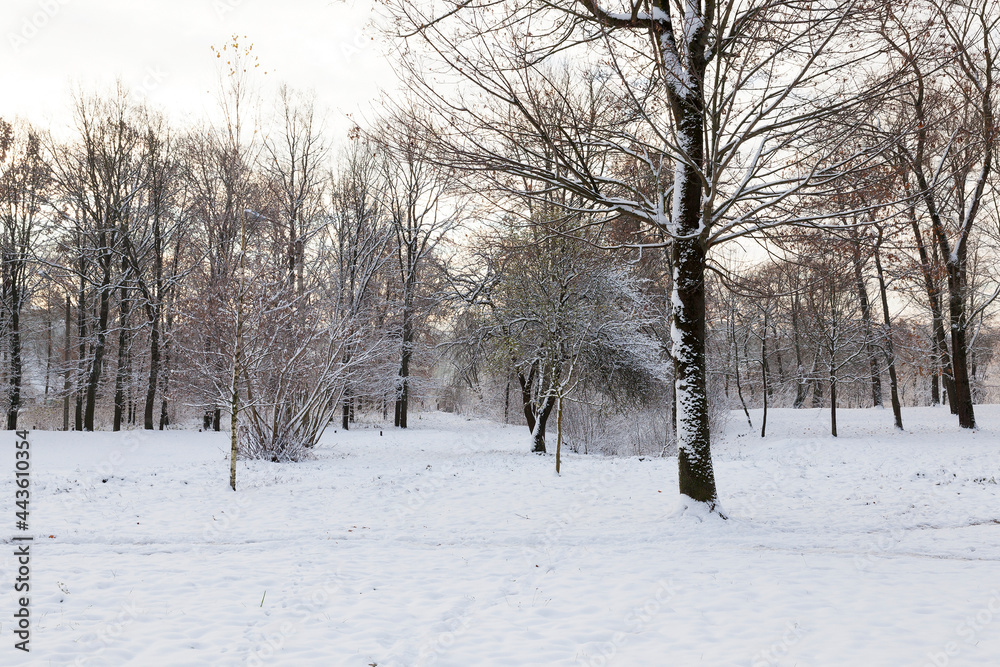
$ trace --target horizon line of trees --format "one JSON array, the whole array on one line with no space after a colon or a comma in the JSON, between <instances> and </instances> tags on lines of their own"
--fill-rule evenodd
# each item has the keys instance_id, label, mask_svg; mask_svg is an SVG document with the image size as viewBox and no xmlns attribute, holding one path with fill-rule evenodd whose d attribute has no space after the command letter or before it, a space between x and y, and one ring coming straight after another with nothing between
<instances>
[{"instance_id":1,"label":"horizon line of trees","mask_svg":"<svg viewBox=\"0 0 1000 667\"><path fill-rule=\"evenodd\" d=\"M835 436L837 403L882 405L887 395L900 429L903 405L946 402L963 428L975 427L974 404L991 392L1000 237L996 168L1000 9L996 0L689 2L684 12L665 0L600 3L589 0L520 0L510 3L391 0L386 11L407 93L384 104L381 118L345 137L335 153L309 101L282 89L270 125L261 125L252 47L234 40L222 47L221 122L180 130L121 91L74 99L74 137L63 143L25 124L0 124L3 279L2 357L8 427L14 427L28 400L63 400L63 426L93 431L102 405L113 428L166 426L179 405L202 413L204 429L243 419L247 441L232 446L282 459L313 445L333 417L346 430L359 409L380 411L404 429L413 398L465 393L491 404L502 387L505 420L522 413L536 450L544 453L550 417L561 441L563 415L653 411L663 416L662 447L677 447L682 495L714 507L717 493L711 463L712 403L742 408L770 406L827 405ZM760 261L737 257L743 243L762 249Z\"/></svg>"}]
</instances>

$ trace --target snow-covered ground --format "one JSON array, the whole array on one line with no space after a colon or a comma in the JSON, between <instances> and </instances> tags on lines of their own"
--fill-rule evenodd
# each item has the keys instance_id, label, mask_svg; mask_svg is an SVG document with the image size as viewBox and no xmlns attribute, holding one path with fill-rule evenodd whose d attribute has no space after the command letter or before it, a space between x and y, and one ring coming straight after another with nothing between
<instances>
[{"instance_id":1,"label":"snow-covered ground","mask_svg":"<svg viewBox=\"0 0 1000 667\"><path fill-rule=\"evenodd\" d=\"M554 475L554 459L530 455L527 430L425 413L408 432L367 428L328 434L313 460L298 464L240 463L240 492L228 489L227 433L32 433L31 654L13 650L14 434L0 448L3 554L0 558L0 665L346 665L389 667L407 665L743 665L999 665L1000 657L1000 406L977 406L978 432L962 432L945 408L905 410L906 433L893 433L890 411L840 411L840 438L828 437L826 412L771 410L767 439L745 433L738 414L715 448L717 479L728 520L672 515L677 504L675 459L565 456L561 478Z\"/></svg>"}]
</instances>

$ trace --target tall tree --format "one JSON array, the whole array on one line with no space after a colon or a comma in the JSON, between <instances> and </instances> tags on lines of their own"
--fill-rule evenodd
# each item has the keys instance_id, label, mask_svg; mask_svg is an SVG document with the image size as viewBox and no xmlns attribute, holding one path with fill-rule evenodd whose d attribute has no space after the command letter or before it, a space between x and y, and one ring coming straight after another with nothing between
<instances>
[{"instance_id":1,"label":"tall tree","mask_svg":"<svg viewBox=\"0 0 1000 667\"><path fill-rule=\"evenodd\" d=\"M29 269L39 232L41 211L49 178L49 170L42 156L40 139L34 129L26 125L14 126L0 118L0 263L0 289L2 336L7 342L6 356L9 366L7 372L7 410L6 429L16 430L22 403L22 389L24 374L22 327L22 312L29 300L37 283L35 272Z\"/></svg>"},{"instance_id":2,"label":"tall tree","mask_svg":"<svg viewBox=\"0 0 1000 667\"><path fill-rule=\"evenodd\" d=\"M433 254L443 240L458 224L463 214L463 202L456 196L457 182L453 172L439 168L426 159L427 145L406 121L382 125L374 144L382 153L382 197L394 234L395 260L400 290L399 300L400 338L399 366L394 414L394 426L407 428L411 384L410 373L421 318L435 297L427 291L427 277Z\"/></svg>"},{"instance_id":3,"label":"tall tree","mask_svg":"<svg viewBox=\"0 0 1000 667\"><path fill-rule=\"evenodd\" d=\"M915 185L915 199L927 216L932 241L938 250L946 272L955 404L961 427L975 428L975 420L969 368L969 251L990 186L997 147L996 115L997 95L996 79L1000 55L1000 5L994 0L968 0L949 2L929 1L926 5L894 8L883 28L883 35L894 50L909 81L910 98L903 111L908 114L909 132L897 145ZM940 85L946 90L944 95L933 95ZM935 295L929 286L928 291L933 307ZM921 253L921 264L926 264L925 251ZM915 234L920 237L920 230L914 225Z\"/></svg>"},{"instance_id":4,"label":"tall tree","mask_svg":"<svg viewBox=\"0 0 1000 667\"><path fill-rule=\"evenodd\" d=\"M801 151L806 136L823 120L850 111L862 95L850 68L871 59L878 42L855 38L860 7L853 2L694 0L680 4L662 0L604 4L594 0L521 0L501 5L488 1L420 3L400 0L392 3L399 33L407 42L409 87L443 120L444 131L427 123L426 134L435 138L440 161L469 170L507 190L518 187L508 176L523 179L522 196L562 189L574 194L573 205L607 218L626 215L669 238L673 279L673 354L676 374L679 487L681 495L716 510L718 499L711 457L707 390L705 274L710 248L768 227L801 219L793 200L837 176L854 157L832 159L847 129L830 131ZM618 112L595 117L554 86L546 63L554 58L599 64L590 77L603 83L600 93ZM549 124L544 119L553 102L571 106L577 121ZM463 85L442 87L436 83L442 68ZM637 164L651 177L639 184L633 175ZM511 144L523 147L518 155L502 149Z\"/></svg>"}]
</instances>

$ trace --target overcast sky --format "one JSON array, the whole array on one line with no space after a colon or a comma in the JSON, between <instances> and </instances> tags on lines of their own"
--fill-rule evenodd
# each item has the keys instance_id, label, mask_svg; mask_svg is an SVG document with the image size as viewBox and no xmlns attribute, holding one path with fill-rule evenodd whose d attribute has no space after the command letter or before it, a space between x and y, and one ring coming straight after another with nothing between
<instances>
[{"instance_id":1,"label":"overcast sky","mask_svg":"<svg viewBox=\"0 0 1000 667\"><path fill-rule=\"evenodd\" d=\"M72 89L77 85L87 92L109 87L118 78L180 124L204 118L215 106L218 83L217 64L210 47L223 45L233 34L246 35L267 74L262 83L265 103L270 103L274 89L283 81L298 90L315 92L320 106L326 109L331 130L347 129L344 114L368 111L382 81L391 84L392 73L383 56L384 46L369 26L371 0L2 0L0 19L0 117L11 119L17 115L56 130L68 123Z\"/></svg>"}]
</instances>

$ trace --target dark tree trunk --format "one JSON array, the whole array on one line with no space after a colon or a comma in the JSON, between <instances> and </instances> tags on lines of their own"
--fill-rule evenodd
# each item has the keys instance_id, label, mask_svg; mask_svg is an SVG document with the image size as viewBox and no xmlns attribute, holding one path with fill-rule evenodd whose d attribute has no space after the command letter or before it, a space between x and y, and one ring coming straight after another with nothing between
<instances>
[{"instance_id":1,"label":"dark tree trunk","mask_svg":"<svg viewBox=\"0 0 1000 667\"><path fill-rule=\"evenodd\" d=\"M830 368L830 400L831 422L831 435L837 438L837 382L834 368Z\"/></svg>"},{"instance_id":2,"label":"dark tree trunk","mask_svg":"<svg viewBox=\"0 0 1000 667\"><path fill-rule=\"evenodd\" d=\"M10 315L11 324L10 341L10 382L9 397L10 403L7 416L7 430L16 430L21 402L21 389L23 374L20 323L20 313L19 296L15 293L12 299L15 303L12 304ZM20 289L16 284L14 288L15 292Z\"/></svg>"},{"instance_id":3,"label":"dark tree trunk","mask_svg":"<svg viewBox=\"0 0 1000 667\"><path fill-rule=\"evenodd\" d=\"M805 402L807 391L807 386L802 359L801 346L799 334L798 319L798 313L799 305L798 294L794 294L792 298L792 305L791 312L793 340L796 360L796 395L792 407L798 409L803 407Z\"/></svg>"},{"instance_id":4,"label":"dark tree trunk","mask_svg":"<svg viewBox=\"0 0 1000 667\"><path fill-rule=\"evenodd\" d=\"M752 419L749 413L745 399L743 394L739 362L739 348L735 336L735 322L730 318L732 329L732 346L734 358L734 362L735 380L738 397L748 422L749 427L753 429ZM674 414L676 420L676 398L674 401Z\"/></svg>"},{"instance_id":5,"label":"dark tree trunk","mask_svg":"<svg viewBox=\"0 0 1000 667\"><path fill-rule=\"evenodd\" d=\"M674 240L673 264L676 278L673 323L676 341L673 352L677 388L679 489L681 494L699 502L705 502L714 509L717 502L717 493L711 456L706 374L705 336L706 326L706 301L704 276L705 254L700 239L683 237ZM687 202L686 206L698 211L701 188L699 179L693 173L687 182L698 184L686 189L695 191L696 200ZM680 234L693 234L693 229L680 229Z\"/></svg>"},{"instance_id":6,"label":"dark tree trunk","mask_svg":"<svg viewBox=\"0 0 1000 667\"><path fill-rule=\"evenodd\" d=\"M871 391L873 406L880 408L883 404L880 373L876 350L872 344L873 332L870 303L862 265L861 241L856 230L852 230L850 234L852 239L853 265L856 288L863 322L865 337L865 345L868 357L871 381Z\"/></svg>"},{"instance_id":7,"label":"dark tree trunk","mask_svg":"<svg viewBox=\"0 0 1000 667\"><path fill-rule=\"evenodd\" d=\"M520 385L522 398L522 406L529 432L534 432L536 419L532 405L531 388L534 379L536 368L533 364L529 371L527 380L522 373L518 373L518 380Z\"/></svg>"},{"instance_id":8,"label":"dark tree trunk","mask_svg":"<svg viewBox=\"0 0 1000 667\"><path fill-rule=\"evenodd\" d=\"M160 349L159 336L160 332L159 321L159 312L152 319L150 335L150 365L144 407L144 429L151 431L154 427L154 414L156 391L158 381L160 361Z\"/></svg>"},{"instance_id":9,"label":"dark tree trunk","mask_svg":"<svg viewBox=\"0 0 1000 667\"><path fill-rule=\"evenodd\" d=\"M341 425L343 430L348 431L350 426L351 418L351 399L346 390L342 402L342 423Z\"/></svg>"},{"instance_id":10,"label":"dark tree trunk","mask_svg":"<svg viewBox=\"0 0 1000 667\"><path fill-rule=\"evenodd\" d=\"M534 453L544 454L546 450L545 445L545 430L547 420L556 402L555 398L550 395L543 396L541 404L536 411L532 397L532 388L538 366L537 362L531 366L527 379L522 373L518 373L518 380L520 385L522 398L522 405L528 428L532 436Z\"/></svg>"},{"instance_id":11,"label":"dark tree trunk","mask_svg":"<svg viewBox=\"0 0 1000 667\"><path fill-rule=\"evenodd\" d=\"M880 257L881 233L880 229L879 234L879 242L875 247L874 259L879 283L879 289L883 315L884 327L883 345L887 361L890 380L890 396L896 429L903 430L898 384L892 335L891 320L887 297L887 289Z\"/></svg>"},{"instance_id":12,"label":"dark tree trunk","mask_svg":"<svg viewBox=\"0 0 1000 667\"><path fill-rule=\"evenodd\" d=\"M400 428L407 428L409 377L409 369L412 352L414 334L413 329L411 307L405 306L403 312L401 362L399 376L400 385L396 408L396 426Z\"/></svg>"},{"instance_id":13,"label":"dark tree trunk","mask_svg":"<svg viewBox=\"0 0 1000 667\"><path fill-rule=\"evenodd\" d=\"M104 246L103 255L101 261L103 272L102 281L99 298L99 310L95 342L92 361L86 384L84 418L83 429L89 431L94 431L96 399L102 373L106 344L108 320L110 312L111 280L110 281L111 261L110 250L106 249L107 239L103 233L101 239Z\"/></svg>"},{"instance_id":14,"label":"dark tree trunk","mask_svg":"<svg viewBox=\"0 0 1000 667\"><path fill-rule=\"evenodd\" d=\"M119 315L118 349L115 382L113 431L121 430L125 405L125 398L126 362L128 342L129 297L127 288L123 285L120 290ZM123 270L125 261L123 259Z\"/></svg>"},{"instance_id":15,"label":"dark tree trunk","mask_svg":"<svg viewBox=\"0 0 1000 667\"><path fill-rule=\"evenodd\" d=\"M954 380L945 332L941 293L934 269L937 264L937 253L935 244L931 246L935 259L932 263L931 257L927 251L916 216L915 208L910 207L909 218L917 248L924 285L932 318L932 347L935 357L932 370L932 405L940 404L937 375L940 370L951 413L957 415L957 405L955 401Z\"/></svg>"},{"instance_id":16,"label":"dark tree trunk","mask_svg":"<svg viewBox=\"0 0 1000 667\"><path fill-rule=\"evenodd\" d=\"M951 319L952 361L955 389L954 393L959 423L962 428L975 428L975 421L970 379L967 360L967 341L965 325L964 298L964 291L960 288L952 291L950 287L951 296L949 302ZM951 274L948 281L952 281Z\"/></svg>"},{"instance_id":17,"label":"dark tree trunk","mask_svg":"<svg viewBox=\"0 0 1000 667\"><path fill-rule=\"evenodd\" d=\"M768 367L766 341L767 324L766 317L761 342L761 364L763 388L763 409L761 433L763 439L766 435L766 429L768 406L768 398L770 394L770 390L768 382Z\"/></svg>"},{"instance_id":18,"label":"dark tree trunk","mask_svg":"<svg viewBox=\"0 0 1000 667\"><path fill-rule=\"evenodd\" d=\"M508 374L505 386L504 416L504 423L505 425L509 423L510 390L510 378Z\"/></svg>"},{"instance_id":19,"label":"dark tree trunk","mask_svg":"<svg viewBox=\"0 0 1000 667\"><path fill-rule=\"evenodd\" d=\"M63 422L63 431L69 431L70 426L69 420L70 410L70 391L71 387L69 366L70 358L71 318L71 299L69 295L66 296L65 315L64 354L64 377Z\"/></svg>"},{"instance_id":20,"label":"dark tree trunk","mask_svg":"<svg viewBox=\"0 0 1000 667\"><path fill-rule=\"evenodd\" d=\"M535 426L532 432L533 448L533 453L542 454L546 454L545 434L547 421L556 403L555 397L551 396L547 396L540 408Z\"/></svg>"},{"instance_id":21,"label":"dark tree trunk","mask_svg":"<svg viewBox=\"0 0 1000 667\"><path fill-rule=\"evenodd\" d=\"M75 430L83 431L83 409L84 395L80 383L84 361L87 357L87 314L86 291L87 284L86 267L82 249L82 243L77 243L81 253L79 264L79 273L80 281L78 301L77 323L78 335L78 351L77 368L74 372L75 394Z\"/></svg>"},{"instance_id":22,"label":"dark tree trunk","mask_svg":"<svg viewBox=\"0 0 1000 667\"><path fill-rule=\"evenodd\" d=\"M48 298L46 313L46 360L45 383L44 393L46 405L48 403L48 399L50 388L51 373L53 353L53 346L52 335L54 324L51 319L51 302Z\"/></svg>"}]
</instances>

